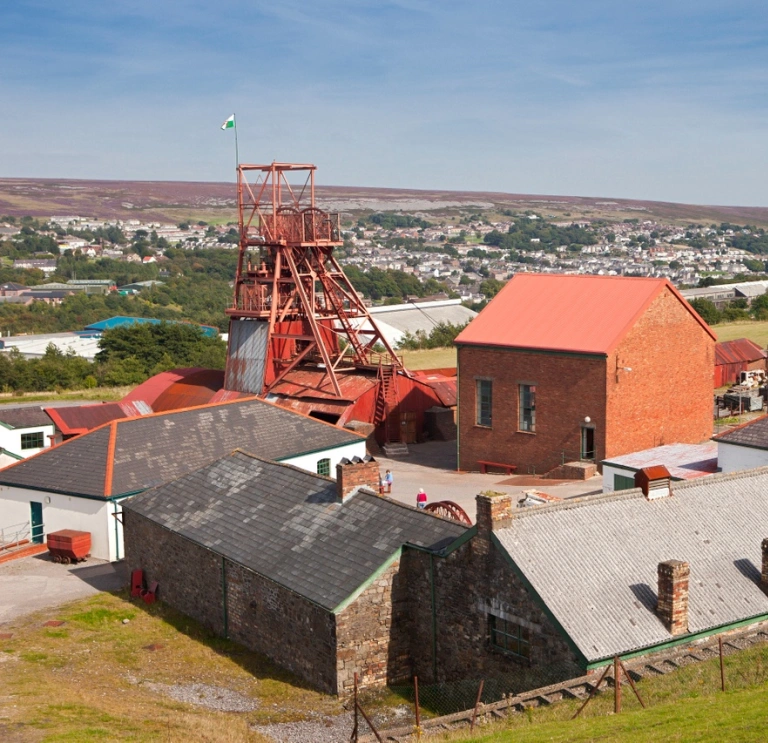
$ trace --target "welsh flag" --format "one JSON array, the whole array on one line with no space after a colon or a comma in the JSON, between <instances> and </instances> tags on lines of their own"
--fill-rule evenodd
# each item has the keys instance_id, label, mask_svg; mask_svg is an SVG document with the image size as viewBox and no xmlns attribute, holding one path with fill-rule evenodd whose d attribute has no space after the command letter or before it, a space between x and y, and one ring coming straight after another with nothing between
<instances>
[{"instance_id":1,"label":"welsh flag","mask_svg":"<svg viewBox=\"0 0 768 743\"><path fill-rule=\"evenodd\" d=\"M235 128L235 114L233 114L221 125L221 129L223 130Z\"/></svg>"}]
</instances>

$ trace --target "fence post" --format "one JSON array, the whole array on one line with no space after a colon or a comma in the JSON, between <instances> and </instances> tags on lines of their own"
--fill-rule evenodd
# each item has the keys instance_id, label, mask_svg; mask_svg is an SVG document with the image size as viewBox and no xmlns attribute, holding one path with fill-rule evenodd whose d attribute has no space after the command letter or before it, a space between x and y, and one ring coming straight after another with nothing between
<instances>
[{"instance_id":1,"label":"fence post","mask_svg":"<svg viewBox=\"0 0 768 743\"><path fill-rule=\"evenodd\" d=\"M721 683L721 691L725 692L724 658L723 651L723 645L722 636L718 636L719 656L720 669Z\"/></svg>"},{"instance_id":2,"label":"fence post","mask_svg":"<svg viewBox=\"0 0 768 743\"><path fill-rule=\"evenodd\" d=\"M419 687L418 686L418 676L414 676L415 709L415 729L417 740L420 740L421 736L420 717Z\"/></svg>"},{"instance_id":3,"label":"fence post","mask_svg":"<svg viewBox=\"0 0 768 743\"><path fill-rule=\"evenodd\" d=\"M354 723L351 738L351 743L357 743L358 739L358 682L357 671L354 674Z\"/></svg>"},{"instance_id":4,"label":"fence post","mask_svg":"<svg viewBox=\"0 0 768 743\"><path fill-rule=\"evenodd\" d=\"M473 732L476 720L477 713L481 698L484 685L484 679L481 679L475 704L471 721L470 732Z\"/></svg>"},{"instance_id":5,"label":"fence post","mask_svg":"<svg viewBox=\"0 0 768 743\"><path fill-rule=\"evenodd\" d=\"M614 713L618 715L621 711L621 680L619 662L618 656L614 656Z\"/></svg>"}]
</instances>

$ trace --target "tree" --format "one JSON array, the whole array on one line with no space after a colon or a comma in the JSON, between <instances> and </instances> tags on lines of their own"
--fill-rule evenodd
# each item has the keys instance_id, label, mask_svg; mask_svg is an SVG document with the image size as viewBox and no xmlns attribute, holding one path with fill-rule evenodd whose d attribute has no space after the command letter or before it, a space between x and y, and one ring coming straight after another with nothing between
<instances>
[{"instance_id":1,"label":"tree","mask_svg":"<svg viewBox=\"0 0 768 743\"><path fill-rule=\"evenodd\" d=\"M722 320L722 316L720 312L711 301L701 298L694 298L690 303L693 308L702 318L707 324L711 325L716 324Z\"/></svg>"},{"instance_id":2,"label":"tree","mask_svg":"<svg viewBox=\"0 0 768 743\"><path fill-rule=\"evenodd\" d=\"M504 282L492 278L488 278L481 282L479 289L480 293L490 299L496 295L504 286Z\"/></svg>"}]
</instances>

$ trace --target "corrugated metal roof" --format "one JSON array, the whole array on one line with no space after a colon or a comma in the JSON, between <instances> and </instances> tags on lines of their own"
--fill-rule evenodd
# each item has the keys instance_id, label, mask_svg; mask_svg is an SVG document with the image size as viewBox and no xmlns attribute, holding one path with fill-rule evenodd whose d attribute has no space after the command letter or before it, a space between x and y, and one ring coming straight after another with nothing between
<instances>
[{"instance_id":1,"label":"corrugated metal roof","mask_svg":"<svg viewBox=\"0 0 768 743\"><path fill-rule=\"evenodd\" d=\"M712 331L666 279L545 274L517 274L455 340L457 344L483 345L602 354L610 352L631 328L654 299L665 290L671 292L696 319L714 340Z\"/></svg>"},{"instance_id":2,"label":"corrugated metal roof","mask_svg":"<svg viewBox=\"0 0 768 743\"><path fill-rule=\"evenodd\" d=\"M86 330L95 330L102 331L124 326L128 326L136 324L159 324L163 322L167 322L173 324L183 324L192 325L201 329L204 335L212 337L217 337L220 331L216 327L182 321L164 320L153 318L122 316L115 316L86 326Z\"/></svg>"},{"instance_id":3,"label":"corrugated metal roof","mask_svg":"<svg viewBox=\"0 0 768 743\"><path fill-rule=\"evenodd\" d=\"M66 436L84 434L110 421L149 414L153 412L152 408L147 404L141 401L130 401L93 404L88 405L45 408L46 412L59 430Z\"/></svg>"},{"instance_id":4,"label":"corrugated metal roof","mask_svg":"<svg viewBox=\"0 0 768 743\"><path fill-rule=\"evenodd\" d=\"M122 402L144 401L155 410L158 400L175 385L179 383L194 385L196 379L200 380L200 386L209 391L211 396L204 402L209 402L213 396L223 385L223 372L194 367L194 368L174 369L155 375L135 388L123 398ZM216 379L220 379L221 383L214 389ZM208 394L202 391L203 395Z\"/></svg>"},{"instance_id":5,"label":"corrugated metal roof","mask_svg":"<svg viewBox=\"0 0 768 743\"><path fill-rule=\"evenodd\" d=\"M673 638L655 614L658 562L675 559L690 563L689 606L689 631L694 634L768 613L768 596L760 589L761 543L766 534L765 494L768 489L768 467L749 472L715 476L673 485L673 495L649 501L637 490L517 511L510 527L496 532L501 544L586 659L591 662L668 642Z\"/></svg>"},{"instance_id":6,"label":"corrugated metal roof","mask_svg":"<svg viewBox=\"0 0 768 743\"><path fill-rule=\"evenodd\" d=\"M127 511L137 513L190 540L232 560L331 611L352 594L403 545L411 544L436 551L446 547L466 532L467 527L376 495L359 492L343 504L338 503L334 481L294 468L237 452L187 476L142 494L124 503ZM142 551L140 543L132 548Z\"/></svg>"},{"instance_id":7,"label":"corrugated metal roof","mask_svg":"<svg viewBox=\"0 0 768 743\"><path fill-rule=\"evenodd\" d=\"M717 445L714 441L701 444L680 444L666 445L607 459L601 463L605 466L616 466L630 469L635 471L656 465L662 465L666 467L673 478L679 480L691 479L715 473L717 469Z\"/></svg>"},{"instance_id":8,"label":"corrugated metal roof","mask_svg":"<svg viewBox=\"0 0 768 743\"><path fill-rule=\"evenodd\" d=\"M715 365L719 365L743 362L750 362L768 358L768 354L762 348L752 341L746 338L741 338L730 341L718 342L715 347Z\"/></svg>"},{"instance_id":9,"label":"corrugated metal roof","mask_svg":"<svg viewBox=\"0 0 768 743\"><path fill-rule=\"evenodd\" d=\"M300 368L292 371L277 385L271 389L272 393L289 397L337 398L327 374L322 370ZM350 373L337 373L337 377L341 391L343 400L355 401L378 383L377 378L372 375L366 375L360 372Z\"/></svg>"},{"instance_id":10,"label":"corrugated metal roof","mask_svg":"<svg viewBox=\"0 0 768 743\"><path fill-rule=\"evenodd\" d=\"M446 407L454 407L457 403L457 382L456 377L445 377L441 375L431 375L427 376L415 376L413 381L427 386L432 390L439 400L441 404Z\"/></svg>"}]
</instances>

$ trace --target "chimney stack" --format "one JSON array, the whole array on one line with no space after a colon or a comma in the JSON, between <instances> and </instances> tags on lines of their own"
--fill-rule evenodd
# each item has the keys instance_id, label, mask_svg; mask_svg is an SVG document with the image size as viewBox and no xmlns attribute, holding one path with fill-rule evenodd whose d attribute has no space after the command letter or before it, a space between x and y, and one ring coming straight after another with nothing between
<instances>
[{"instance_id":1,"label":"chimney stack","mask_svg":"<svg viewBox=\"0 0 768 743\"><path fill-rule=\"evenodd\" d=\"M658 564L658 591L657 614L670 633L674 636L688 633L688 609L690 568L688 563L676 560L669 560Z\"/></svg>"},{"instance_id":2,"label":"chimney stack","mask_svg":"<svg viewBox=\"0 0 768 743\"><path fill-rule=\"evenodd\" d=\"M487 533L509 526L513 518L515 505L512 495L487 491L476 496L476 518L478 534Z\"/></svg>"},{"instance_id":3,"label":"chimney stack","mask_svg":"<svg viewBox=\"0 0 768 743\"><path fill-rule=\"evenodd\" d=\"M378 493L380 478L379 465L372 456L368 455L363 459L355 457L351 460L343 458L336 466L337 497L339 502L344 502L361 487L369 488L373 493Z\"/></svg>"}]
</instances>

